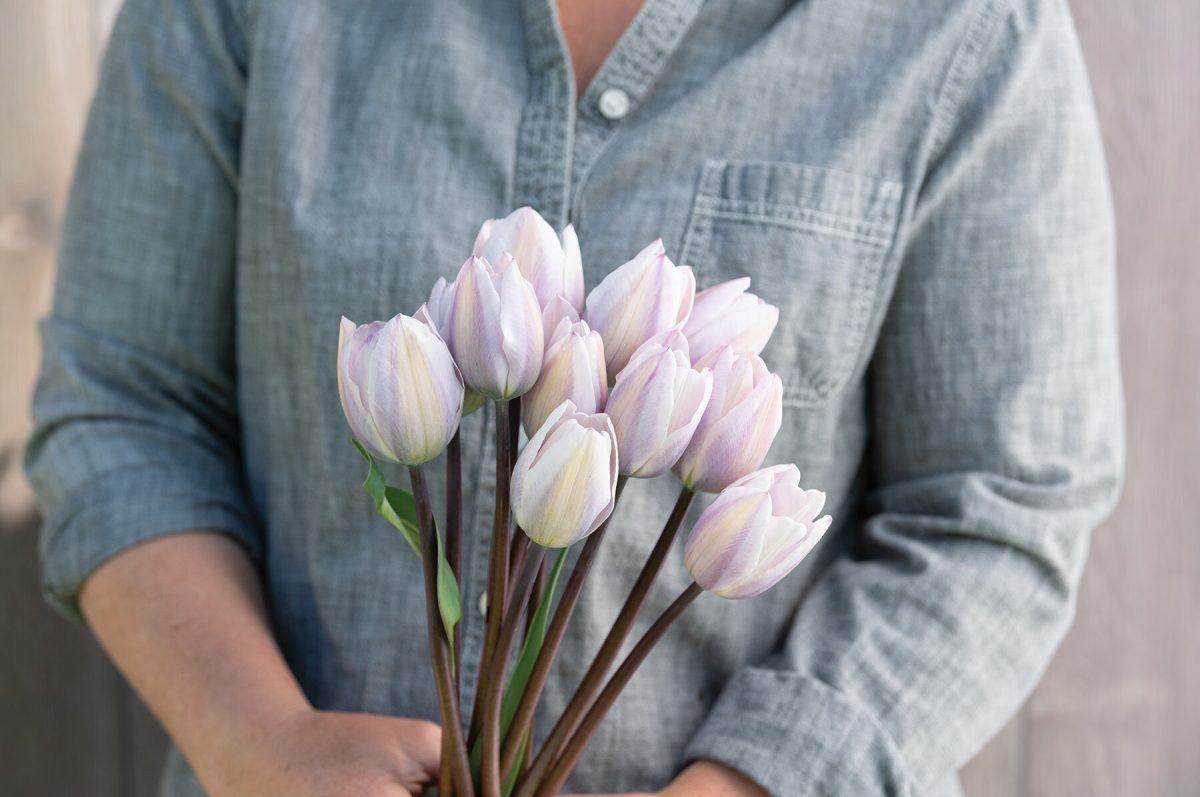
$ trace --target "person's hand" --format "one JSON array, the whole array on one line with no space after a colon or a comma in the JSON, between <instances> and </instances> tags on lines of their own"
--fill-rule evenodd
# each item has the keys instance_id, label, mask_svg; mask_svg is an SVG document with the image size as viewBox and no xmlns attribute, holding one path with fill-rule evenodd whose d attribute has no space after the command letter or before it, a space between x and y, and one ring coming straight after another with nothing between
<instances>
[{"instance_id":1,"label":"person's hand","mask_svg":"<svg viewBox=\"0 0 1200 797\"><path fill-rule=\"evenodd\" d=\"M738 771L712 761L699 760L692 763L666 788L657 793L657 797L770 797L767 792ZM567 797L655 797L655 795L640 792L638 793L577 795Z\"/></svg>"},{"instance_id":2,"label":"person's hand","mask_svg":"<svg viewBox=\"0 0 1200 797\"><path fill-rule=\"evenodd\" d=\"M205 785L215 797L260 797L264 795L304 795L314 797L407 797L421 794L425 786L437 781L440 757L441 728L431 722L368 714L305 710L292 715L259 743L244 751L240 761L212 778L205 778Z\"/></svg>"}]
</instances>

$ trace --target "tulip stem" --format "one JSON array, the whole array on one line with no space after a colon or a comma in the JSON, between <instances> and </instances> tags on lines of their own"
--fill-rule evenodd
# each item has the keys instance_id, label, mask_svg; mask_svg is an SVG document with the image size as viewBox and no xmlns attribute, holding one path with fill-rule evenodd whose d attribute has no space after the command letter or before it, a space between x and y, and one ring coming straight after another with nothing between
<instances>
[{"instance_id":1,"label":"tulip stem","mask_svg":"<svg viewBox=\"0 0 1200 797\"><path fill-rule=\"evenodd\" d=\"M680 494L656 544L638 576L620 612L596 656L568 705L551 731L516 793L516 797L533 797L540 783L556 760L578 726L593 699L602 687L604 679L620 651L621 646L627 638L674 541L695 495L691 489L682 486Z\"/></svg>"},{"instance_id":2,"label":"tulip stem","mask_svg":"<svg viewBox=\"0 0 1200 797\"><path fill-rule=\"evenodd\" d=\"M548 549L540 545L532 545L532 551L524 558L521 573L512 591L510 603L505 613L494 657L490 663L491 676L488 681L488 691L484 699L484 713L482 727L482 749L481 782L484 797L501 797L504 774L500 767L501 705L509 654L518 630L522 624L522 615Z\"/></svg>"},{"instance_id":3,"label":"tulip stem","mask_svg":"<svg viewBox=\"0 0 1200 797\"><path fill-rule=\"evenodd\" d=\"M446 511L445 550L447 562L453 574L458 590L461 595L461 568L462 488L462 455L460 429L456 429L447 447L446 464ZM453 651L452 662L461 662L460 628L456 623L450 644ZM449 734L442 734L442 759L448 761L452 754ZM453 687L456 696L460 694L460 665L452 667ZM454 797L453 780L439 787L439 797Z\"/></svg>"},{"instance_id":4,"label":"tulip stem","mask_svg":"<svg viewBox=\"0 0 1200 797\"><path fill-rule=\"evenodd\" d=\"M699 585L692 581L641 638L608 682L567 744L561 756L548 775L537 793L537 797L552 797L557 794L578 761L593 734L640 666L668 629L703 591Z\"/></svg>"},{"instance_id":5,"label":"tulip stem","mask_svg":"<svg viewBox=\"0 0 1200 797\"><path fill-rule=\"evenodd\" d=\"M503 746L501 768L506 773L513 766L527 731L531 731L538 702L546 683L551 667L601 543L613 514L587 538L566 585L536 660ZM615 489L614 510L627 483L628 477L623 475L618 478ZM526 745L526 753L531 752L532 745Z\"/></svg>"},{"instance_id":6,"label":"tulip stem","mask_svg":"<svg viewBox=\"0 0 1200 797\"><path fill-rule=\"evenodd\" d=\"M510 457L509 470L510 474L514 470L519 451L522 405L520 399L513 399L509 405L508 420L509 450ZM520 559L524 552L521 548L528 543L528 537L523 534L513 534L510 544L508 578L509 583L515 580L519 572L523 560Z\"/></svg>"},{"instance_id":7,"label":"tulip stem","mask_svg":"<svg viewBox=\"0 0 1200 797\"><path fill-rule=\"evenodd\" d=\"M426 620L432 667L444 734L449 738L442 750L450 755L443 759L439 783L447 784L453 782L457 794L463 797L473 797L474 793L466 745L464 740L457 692L454 688L450 659L450 647L440 615L436 582L438 564L436 530L424 474L420 466L411 466L410 474L419 521L425 591Z\"/></svg>"},{"instance_id":8,"label":"tulip stem","mask_svg":"<svg viewBox=\"0 0 1200 797\"><path fill-rule=\"evenodd\" d=\"M446 470L447 489L446 496L446 519L445 544L447 561L453 573L461 595L461 573L460 568L461 554L462 506L462 453L460 431L456 430L447 447ZM455 662L461 661L459 631L456 624L452 644ZM459 673L456 667L454 674L456 691L459 686Z\"/></svg>"},{"instance_id":9,"label":"tulip stem","mask_svg":"<svg viewBox=\"0 0 1200 797\"><path fill-rule=\"evenodd\" d=\"M495 507L489 561L484 643L482 649L468 743L472 746L483 730L484 698L495 675L492 666L506 604L506 585L509 575L509 544L510 512L509 499L512 463L510 412L512 406L519 406L519 399L495 401Z\"/></svg>"}]
</instances>

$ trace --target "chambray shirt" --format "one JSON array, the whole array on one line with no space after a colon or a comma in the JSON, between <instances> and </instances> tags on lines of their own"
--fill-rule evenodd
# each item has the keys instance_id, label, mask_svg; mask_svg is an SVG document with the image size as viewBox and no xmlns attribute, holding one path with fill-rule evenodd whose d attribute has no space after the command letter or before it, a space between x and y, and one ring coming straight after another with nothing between
<instances>
[{"instance_id":1,"label":"chambray shirt","mask_svg":"<svg viewBox=\"0 0 1200 797\"><path fill-rule=\"evenodd\" d=\"M44 507L44 579L49 599L68 613L87 574L125 547L182 529L214 528L239 541L260 571L279 645L314 706L436 719L418 560L360 490L364 469L339 406L334 365L340 315L362 322L416 309L437 277L456 273L482 220L526 204L579 233L589 287L659 235L675 262L693 265L700 287L745 274L782 315L764 359L784 380L784 423L767 462L797 462L805 485L826 490L836 524L806 564L765 595L736 603L705 594L669 633L618 702L568 785L575 790L647 790L661 787L689 760L704 756L739 768L775 795L954 795L957 771L1003 724L1033 687L1069 623L1090 531L1115 501L1122 475L1123 426L1115 324L1112 218L1101 145L1079 49L1064 0L648 0L583 97L578 97L552 1L128 0L111 39L80 158L64 234L53 313L42 324L45 356L27 465ZM538 728L544 733L574 688L667 516L679 486L669 477L629 484L548 684ZM491 412L465 419L464 681L476 678L494 480ZM644 613L643 626L688 582L678 541ZM170 754L163 794L202 793L181 755ZM441 496L441 460L427 468Z\"/></svg>"}]
</instances>

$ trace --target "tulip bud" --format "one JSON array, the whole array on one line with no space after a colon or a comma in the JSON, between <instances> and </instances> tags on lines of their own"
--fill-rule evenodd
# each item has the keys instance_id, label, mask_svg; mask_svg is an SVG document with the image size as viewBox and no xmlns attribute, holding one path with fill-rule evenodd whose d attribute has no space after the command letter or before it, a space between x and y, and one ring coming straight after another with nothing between
<instances>
[{"instance_id":1,"label":"tulip bud","mask_svg":"<svg viewBox=\"0 0 1200 797\"><path fill-rule=\"evenodd\" d=\"M346 318L341 319L338 354L338 387L343 410L357 440L377 457L409 465L417 465L436 457L446 446L458 427L463 404L464 388L462 377L444 341L427 325L408 316L398 315L389 321L357 326Z\"/></svg>"},{"instance_id":2,"label":"tulip bud","mask_svg":"<svg viewBox=\"0 0 1200 797\"><path fill-rule=\"evenodd\" d=\"M604 338L608 373L614 378L625 367L633 353L647 340L685 321L691 311L695 293L695 280L690 267L678 267L667 258L662 243L659 239L647 247L632 259L608 274L586 299L585 320Z\"/></svg>"},{"instance_id":3,"label":"tulip bud","mask_svg":"<svg viewBox=\"0 0 1200 797\"><path fill-rule=\"evenodd\" d=\"M572 323L580 321L579 313L567 300L560 296L556 296L544 308L542 314L543 327L545 334L545 346L548 348L562 320L567 319Z\"/></svg>"},{"instance_id":4,"label":"tulip bud","mask_svg":"<svg viewBox=\"0 0 1200 797\"><path fill-rule=\"evenodd\" d=\"M673 466L689 443L709 401L712 388L712 374L709 369L697 370L692 367L686 337L676 329L642 344L618 377L606 408L616 431L620 461L620 473L639 478L650 478L666 472Z\"/></svg>"},{"instance_id":5,"label":"tulip bud","mask_svg":"<svg viewBox=\"0 0 1200 797\"><path fill-rule=\"evenodd\" d=\"M450 293L447 327L447 342L467 385L489 398L498 400L514 398L526 392L536 380L541 368L544 344L540 310L532 287L522 275L511 257L505 256L495 268L485 259L473 256L464 263Z\"/></svg>"},{"instance_id":6,"label":"tulip bud","mask_svg":"<svg viewBox=\"0 0 1200 797\"><path fill-rule=\"evenodd\" d=\"M449 306L452 300L453 283L448 283L440 276L427 302L421 305L413 315L415 319L427 325L444 340L448 329ZM485 399L479 392L466 386L463 400L462 417L468 416L482 407Z\"/></svg>"},{"instance_id":7,"label":"tulip bud","mask_svg":"<svg viewBox=\"0 0 1200 797\"><path fill-rule=\"evenodd\" d=\"M778 582L801 562L830 527L832 520L829 515L816 519L825 502L825 494L816 490L804 490L799 486L800 474L795 465L781 465L758 470L728 486L701 515L687 538L684 555L685 566L698 586L726 598L741 599L760 594Z\"/></svg>"},{"instance_id":8,"label":"tulip bud","mask_svg":"<svg viewBox=\"0 0 1200 797\"><path fill-rule=\"evenodd\" d=\"M422 306L425 317L421 318L422 309L413 315L431 325L444 340L448 339L450 311L453 303L455 284L447 282L444 277L439 277L435 283L426 302Z\"/></svg>"},{"instance_id":9,"label":"tulip bud","mask_svg":"<svg viewBox=\"0 0 1200 797\"><path fill-rule=\"evenodd\" d=\"M573 323L568 319L562 319L545 354L541 375L531 390L522 397L524 427L528 436L535 434L553 410L569 399L581 413L595 413L603 410L608 393L602 338L583 321Z\"/></svg>"},{"instance_id":10,"label":"tulip bud","mask_svg":"<svg viewBox=\"0 0 1200 797\"><path fill-rule=\"evenodd\" d=\"M518 525L534 542L547 547L559 548L568 546L596 530L610 515L614 506L618 463L617 445L612 425L607 415L580 413L569 400L554 410L525 446L517 460L511 481L511 507Z\"/></svg>"},{"instance_id":11,"label":"tulip bud","mask_svg":"<svg viewBox=\"0 0 1200 797\"><path fill-rule=\"evenodd\" d=\"M760 466L781 426L782 418L782 383L778 375L769 372L764 362L756 354L740 354L725 346L697 362L697 367L711 367L713 383L711 398L691 440L675 467L675 471L685 486L694 490L717 492Z\"/></svg>"},{"instance_id":12,"label":"tulip bud","mask_svg":"<svg viewBox=\"0 0 1200 797\"><path fill-rule=\"evenodd\" d=\"M495 264L506 254L512 255L522 273L534 288L540 307L546 308L556 296L562 296L578 313L583 308L584 281L578 240L570 224L564 229L561 241L550 225L531 207L521 207L503 219L485 221L477 237L473 253Z\"/></svg>"},{"instance_id":13,"label":"tulip bud","mask_svg":"<svg viewBox=\"0 0 1200 797\"><path fill-rule=\"evenodd\" d=\"M724 345L729 345L738 353L760 354L770 338L778 322L779 310L755 295L746 292L751 282L749 276L717 284L697 293L691 313L684 326L684 332L689 340L693 362L697 361Z\"/></svg>"}]
</instances>

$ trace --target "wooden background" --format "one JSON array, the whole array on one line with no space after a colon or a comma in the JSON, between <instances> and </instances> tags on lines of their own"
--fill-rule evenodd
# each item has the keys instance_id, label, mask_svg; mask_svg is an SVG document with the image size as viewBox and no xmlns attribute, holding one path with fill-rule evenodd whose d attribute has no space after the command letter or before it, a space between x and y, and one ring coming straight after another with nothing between
<instances>
[{"instance_id":1,"label":"wooden background","mask_svg":"<svg viewBox=\"0 0 1200 797\"><path fill-rule=\"evenodd\" d=\"M964 784L970 796L1108 797L1200 795L1200 549L1195 535L1200 511L1200 310L1200 89L1200 3L1195 0L1075 0L1075 11L1103 122L1119 220L1122 339L1129 418L1129 477L1123 500L1113 518L1097 533L1083 585L1076 625L1042 682L1017 717L964 771ZM94 84L97 57L120 0L0 0L0 242L0 477L0 794L18 797L153 795L164 741L155 723L84 633L53 615L41 602L37 587L34 517L27 488L19 478L19 443L28 432L27 403L35 365L34 319L46 308L56 232L84 110Z\"/></svg>"}]
</instances>

